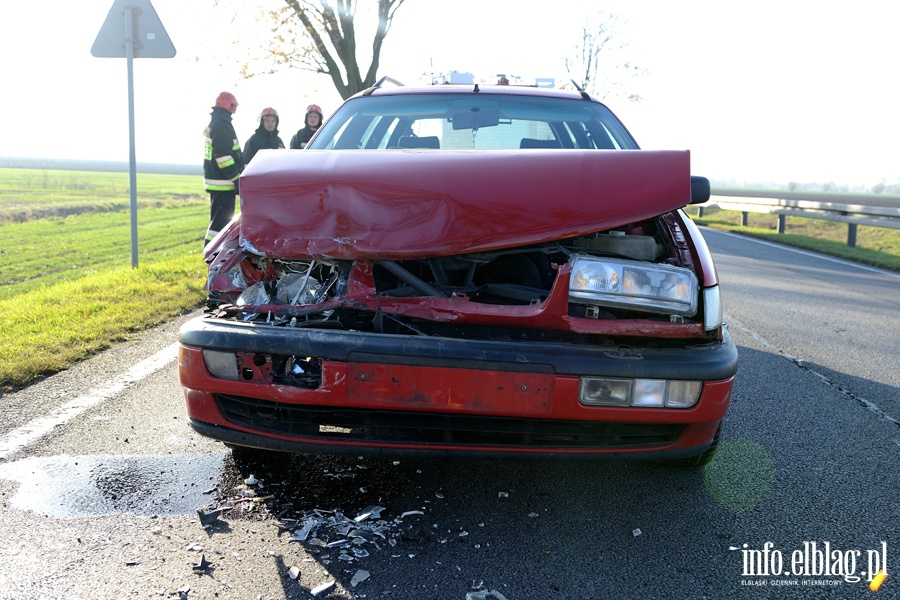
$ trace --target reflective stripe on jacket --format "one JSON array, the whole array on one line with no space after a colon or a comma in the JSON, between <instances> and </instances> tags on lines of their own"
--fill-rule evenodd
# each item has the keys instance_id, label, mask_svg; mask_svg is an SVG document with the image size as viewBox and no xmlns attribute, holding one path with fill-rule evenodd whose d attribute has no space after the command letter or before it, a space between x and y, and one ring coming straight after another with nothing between
<instances>
[{"instance_id":1,"label":"reflective stripe on jacket","mask_svg":"<svg viewBox=\"0 0 900 600\"><path fill-rule=\"evenodd\" d=\"M244 167L244 161L239 142L231 121L232 114L221 107L214 107L209 124L204 131L204 167L205 187L206 191L225 191L235 189L235 181L240 175Z\"/></svg>"}]
</instances>

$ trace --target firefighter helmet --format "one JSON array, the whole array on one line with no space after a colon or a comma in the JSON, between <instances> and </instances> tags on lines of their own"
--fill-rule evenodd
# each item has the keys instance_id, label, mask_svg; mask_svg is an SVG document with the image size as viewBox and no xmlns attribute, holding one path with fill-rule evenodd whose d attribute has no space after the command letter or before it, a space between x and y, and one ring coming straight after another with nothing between
<instances>
[{"instance_id":1,"label":"firefighter helmet","mask_svg":"<svg viewBox=\"0 0 900 600\"><path fill-rule=\"evenodd\" d=\"M276 121L279 117L277 112L273 107L268 107L263 109L262 110L257 119L261 121L265 116L272 116L276 118Z\"/></svg>"},{"instance_id":2,"label":"firefighter helmet","mask_svg":"<svg viewBox=\"0 0 900 600\"><path fill-rule=\"evenodd\" d=\"M234 95L228 92L221 92L217 97L215 106L225 109L234 114L238 106L238 103Z\"/></svg>"}]
</instances>

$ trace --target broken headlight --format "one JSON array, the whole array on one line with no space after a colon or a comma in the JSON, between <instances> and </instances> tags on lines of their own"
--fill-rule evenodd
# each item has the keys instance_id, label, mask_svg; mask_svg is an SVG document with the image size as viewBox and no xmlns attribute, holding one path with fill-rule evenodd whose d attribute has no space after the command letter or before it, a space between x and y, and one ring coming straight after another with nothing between
<instances>
[{"instance_id":1,"label":"broken headlight","mask_svg":"<svg viewBox=\"0 0 900 600\"><path fill-rule=\"evenodd\" d=\"M698 282L694 273L690 270L665 264L647 263L582 255L575 255L569 261L572 266L569 284L569 297L571 302L587 305L613 307L671 315L692 316L697 313Z\"/></svg>"}]
</instances>

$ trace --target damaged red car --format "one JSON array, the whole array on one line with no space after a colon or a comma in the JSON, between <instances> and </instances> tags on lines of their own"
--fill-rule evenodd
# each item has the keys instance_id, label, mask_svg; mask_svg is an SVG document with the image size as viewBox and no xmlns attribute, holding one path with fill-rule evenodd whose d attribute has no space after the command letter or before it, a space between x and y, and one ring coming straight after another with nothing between
<instances>
[{"instance_id":1,"label":"damaged red car","mask_svg":"<svg viewBox=\"0 0 900 600\"><path fill-rule=\"evenodd\" d=\"M205 250L209 267L207 312L181 328L179 370L191 426L199 433L234 446L303 453L321 453L638 458L696 465L708 462L718 442L737 367L737 351L724 325L716 268L701 233L681 208L709 198L709 180L691 176L689 151L642 151L612 111L582 91L509 86L447 85L417 88L376 86L345 101L303 151L261 151L240 177L241 213Z\"/></svg>"}]
</instances>

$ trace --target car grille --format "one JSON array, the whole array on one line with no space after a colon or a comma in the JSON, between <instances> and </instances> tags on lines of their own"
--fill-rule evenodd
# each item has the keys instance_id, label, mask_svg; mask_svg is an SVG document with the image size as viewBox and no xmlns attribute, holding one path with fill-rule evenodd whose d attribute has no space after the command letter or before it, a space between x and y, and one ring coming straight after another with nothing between
<instances>
[{"instance_id":1,"label":"car grille","mask_svg":"<svg viewBox=\"0 0 900 600\"><path fill-rule=\"evenodd\" d=\"M331 407L284 404L237 396L217 395L219 406L228 421L254 430L309 439L328 439L365 442L434 444L468 446L473 445L507 448L617 448L662 446L674 442L684 427L679 424L639 424L573 421L399 411L346 409Z\"/></svg>"}]
</instances>

